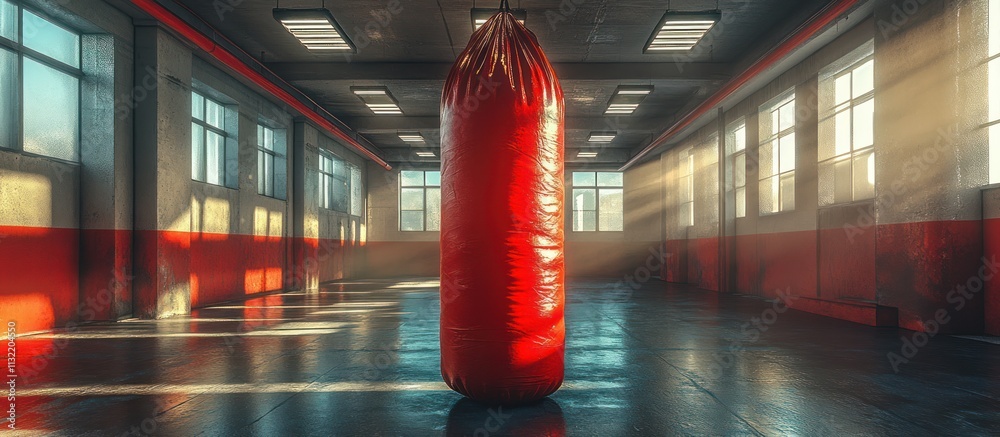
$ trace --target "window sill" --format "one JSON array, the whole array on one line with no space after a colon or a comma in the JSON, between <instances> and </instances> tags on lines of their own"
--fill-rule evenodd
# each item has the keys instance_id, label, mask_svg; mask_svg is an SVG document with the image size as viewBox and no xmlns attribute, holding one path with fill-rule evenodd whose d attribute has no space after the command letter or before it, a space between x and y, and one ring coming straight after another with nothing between
<instances>
[{"instance_id":1,"label":"window sill","mask_svg":"<svg viewBox=\"0 0 1000 437\"><path fill-rule=\"evenodd\" d=\"M195 183L201 184L206 186L224 189L232 191L239 191L239 189L237 188L230 187L223 185L219 185L198 180L192 179L191 181Z\"/></svg>"}]
</instances>

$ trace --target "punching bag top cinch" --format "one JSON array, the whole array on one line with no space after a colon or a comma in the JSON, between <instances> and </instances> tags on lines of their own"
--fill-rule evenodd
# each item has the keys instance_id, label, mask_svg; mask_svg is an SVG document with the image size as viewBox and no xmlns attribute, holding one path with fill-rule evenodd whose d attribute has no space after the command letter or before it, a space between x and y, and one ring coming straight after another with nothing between
<instances>
[{"instance_id":1,"label":"punching bag top cinch","mask_svg":"<svg viewBox=\"0 0 1000 437\"><path fill-rule=\"evenodd\" d=\"M466 50L460 55L447 80L442 98L441 279L441 358L443 379L451 388L475 400L496 404L515 404L536 401L556 391L563 381L565 332L564 321L564 181L563 177L564 107L562 91L555 74L534 36L509 13L501 10L474 33Z\"/></svg>"}]
</instances>

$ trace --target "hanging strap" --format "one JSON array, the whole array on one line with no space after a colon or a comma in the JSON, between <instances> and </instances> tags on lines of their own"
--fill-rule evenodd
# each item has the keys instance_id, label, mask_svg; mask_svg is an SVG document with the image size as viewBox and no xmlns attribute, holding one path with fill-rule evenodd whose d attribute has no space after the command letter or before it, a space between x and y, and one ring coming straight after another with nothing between
<instances>
[{"instance_id":1,"label":"hanging strap","mask_svg":"<svg viewBox=\"0 0 1000 437\"><path fill-rule=\"evenodd\" d=\"M502 11L506 12L510 12L510 8L509 1L507 0L501 0L500 9Z\"/></svg>"}]
</instances>

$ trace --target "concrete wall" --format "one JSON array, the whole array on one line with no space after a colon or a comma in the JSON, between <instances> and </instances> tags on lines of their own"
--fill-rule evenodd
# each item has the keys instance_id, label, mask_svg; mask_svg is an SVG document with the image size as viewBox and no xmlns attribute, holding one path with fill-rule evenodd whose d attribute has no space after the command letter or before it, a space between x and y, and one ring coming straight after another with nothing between
<instances>
[{"instance_id":1,"label":"concrete wall","mask_svg":"<svg viewBox=\"0 0 1000 437\"><path fill-rule=\"evenodd\" d=\"M133 31L130 18L100 2L62 2L58 4L27 2L32 6L47 11L55 18L83 33L82 46L88 53L80 67L86 75L81 84L81 127L80 162L70 163L0 148L0 265L4 265L0 280L0 317L18 322L18 332L29 332L81 320L106 320L128 316L132 311L132 294L129 277L132 263L131 240L132 216L132 117L129 109L133 78Z\"/></svg>"},{"instance_id":2,"label":"concrete wall","mask_svg":"<svg viewBox=\"0 0 1000 437\"><path fill-rule=\"evenodd\" d=\"M317 185L318 150L325 149L366 172L365 161L307 123L296 122L293 112L230 74L156 23L134 20L103 2L39 2L28 2L82 34L81 139L79 162L67 162L0 147L0 292L0 317L18 322L18 332L29 332L96 320L114 320L130 316L161 317L188 313L191 308L262 292L295 288L315 289L320 282L356 276L366 231L365 219L318 208ZM234 153L227 158L231 189L191 180L191 94L193 89L225 104ZM257 125L260 121L284 132L288 152L286 200L257 195Z\"/></svg>"},{"instance_id":3,"label":"concrete wall","mask_svg":"<svg viewBox=\"0 0 1000 437\"><path fill-rule=\"evenodd\" d=\"M368 210L369 216L368 241L365 248L365 259L364 276L376 278L410 276L438 276L440 272L440 232L399 232L399 182L400 172L404 170L440 170L435 166L400 166L389 173L372 163L368 164Z\"/></svg>"},{"instance_id":4,"label":"concrete wall","mask_svg":"<svg viewBox=\"0 0 1000 437\"><path fill-rule=\"evenodd\" d=\"M697 284L702 288L774 297L787 292L800 298L793 306L812 312L874 325L896 325L919 331L942 308L952 317L941 330L951 332L997 332L998 311L995 287L987 280L987 292L962 294L958 287L976 288L984 254L996 254L989 225L996 211L984 208L983 198L993 199L993 192L980 193L988 181L986 123L986 1L912 2L875 1L874 15L856 26L725 112L722 123L714 122L659 157L666 176L665 241L669 251L677 254L662 274L671 281ZM818 72L872 38L875 45L875 199L821 207L818 201ZM701 240L712 237L712 216L697 204L712 205L720 192L727 196L723 205L733 206L732 188L710 178L711 169L696 177L696 226L687 228L671 222L677 218L676 180L680 150L694 146L700 167L713 164L709 153L699 153L701 139L743 116L748 129L747 218L736 218L728 207L723 218L725 241L720 250ZM758 107L791 88L797 98L795 210L771 215L758 214ZM716 270L721 280L709 277Z\"/></svg>"}]
</instances>

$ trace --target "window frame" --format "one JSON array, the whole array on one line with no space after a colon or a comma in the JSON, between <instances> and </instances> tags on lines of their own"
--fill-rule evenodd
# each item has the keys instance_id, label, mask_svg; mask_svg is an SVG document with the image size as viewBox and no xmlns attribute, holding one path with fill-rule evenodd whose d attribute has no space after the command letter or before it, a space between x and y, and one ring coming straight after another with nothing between
<instances>
[{"instance_id":1,"label":"window frame","mask_svg":"<svg viewBox=\"0 0 1000 437\"><path fill-rule=\"evenodd\" d=\"M286 135L285 129L273 128L265 123L257 123L257 174L258 180L257 193L260 195L280 200L287 200L287 144L285 147L285 153L283 154L276 151L278 140L278 135ZM277 169L279 160L283 160L285 164L285 184L286 192L280 194L277 189L278 175ZM267 185L262 171L266 173L266 163L261 159L268 155L271 159L271 193L267 193ZM272 141L269 150L266 144L261 144L262 130L265 132L270 131Z\"/></svg>"},{"instance_id":2,"label":"window frame","mask_svg":"<svg viewBox=\"0 0 1000 437\"><path fill-rule=\"evenodd\" d=\"M758 199L758 209L761 216L772 215L794 211L796 207L796 176L798 153L797 147L798 139L796 130L798 122L796 88L792 87L759 108L760 140L758 147ZM790 169L782 171L781 147L783 139L793 138L792 145L792 161ZM765 202L759 200L764 196L765 182L772 186L767 190L774 193L773 185L777 184L777 197L770 202L777 207L770 210L764 210ZM791 125L785 129L781 128L781 112L787 105L792 105L790 109L793 116ZM765 173L761 170L765 168L762 150L770 146L772 159L769 165L773 167L769 173ZM783 181L787 177L791 179L790 205L786 205L785 187ZM774 126L776 118L778 126Z\"/></svg>"},{"instance_id":3,"label":"window frame","mask_svg":"<svg viewBox=\"0 0 1000 437\"><path fill-rule=\"evenodd\" d=\"M578 209L575 202L572 202L570 218L571 222L570 231L584 233L607 233L624 232L625 225L624 206L624 173L615 171L572 171L570 174L571 199L576 199L576 190L593 190L594 194L595 204L594 209ZM621 229L608 230L602 229L601 222L602 211L601 200L601 196L603 191L620 191L622 198L622 210L616 213L621 216ZM594 230L584 229L577 229L577 213L592 212L595 214ZM622 181L621 185L606 185L602 186L599 181L599 174L611 174L620 175ZM574 183L575 175L587 173L593 174L594 185L578 185Z\"/></svg>"},{"instance_id":4,"label":"window frame","mask_svg":"<svg viewBox=\"0 0 1000 437\"><path fill-rule=\"evenodd\" d=\"M202 163L205 165L197 170L201 173L195 176L192 162L192 180L198 182L229 189L238 189L238 181L236 187L229 182L238 180L238 178L232 178L228 167L230 142L233 138L233 133L228 130L227 120L230 116L231 107L208 93L192 89L190 94L192 100L191 109L193 109L195 96L202 98L202 110L203 116L206 120L198 119L192 111L191 117L192 129L192 141L195 137L194 124L202 128ZM208 182L208 158L209 136L210 132L219 135L222 139L222 150L220 155L221 163L221 183ZM210 102L220 107L222 111L221 127L212 126L207 120L208 106ZM192 142L191 147L193 152L194 143Z\"/></svg>"},{"instance_id":5,"label":"window frame","mask_svg":"<svg viewBox=\"0 0 1000 437\"><path fill-rule=\"evenodd\" d=\"M31 156L36 156L63 162L78 164L81 159L81 151L83 140L82 124L83 80L85 76L83 69L83 33L66 25L43 12L32 7L26 7L21 1L9 0L6 2L13 5L17 14L15 40L0 36L0 50L6 50L12 53L15 58L16 90L17 96L13 105L14 119L11 127L16 131L16 135L12 135L14 142L7 147L0 142L0 151L16 152ZM69 160L62 158L25 150L25 80L25 57L46 67L71 77L76 81L77 95L77 116L75 152L73 158ZM24 11L30 12L50 24L76 36L77 40L76 61L79 66L75 67L26 46L24 42Z\"/></svg>"},{"instance_id":6,"label":"window frame","mask_svg":"<svg viewBox=\"0 0 1000 437\"><path fill-rule=\"evenodd\" d=\"M858 48L860 49L870 44L873 49L858 59L848 61L855 53L849 54L834 63L851 62L846 66L821 77L821 82L833 85L833 97L828 103L826 98L820 98L821 109L819 123L822 132L827 123L832 127L832 138L826 135L820 135L819 152L817 156L819 184L818 202L819 208L847 204L876 198L876 192L874 176L869 193L860 193L857 185L858 159L867 154L869 172L875 173L875 124L874 115L875 95L874 72L875 66L874 45L871 40ZM856 110L864 104L872 104L871 144L859 148L856 143ZM838 199L836 164L845 161L849 161L850 198ZM872 88L858 96L854 96L855 72L871 62L872 74ZM837 121L840 116L846 114L850 126L848 130L849 150L838 155L836 151L838 130ZM836 96L836 85L838 81L849 76L850 98L838 104ZM832 192L826 194L823 190L824 172L832 172L833 184ZM833 154L824 159L822 153L827 146L824 141L833 141L828 147L833 150Z\"/></svg>"},{"instance_id":7,"label":"window frame","mask_svg":"<svg viewBox=\"0 0 1000 437\"><path fill-rule=\"evenodd\" d=\"M679 153L678 158L678 225L685 227L690 227L694 226L694 147L688 147Z\"/></svg>"},{"instance_id":8,"label":"window frame","mask_svg":"<svg viewBox=\"0 0 1000 437\"><path fill-rule=\"evenodd\" d=\"M438 173L438 180L440 181L440 170L401 170L398 178L397 220L398 224L397 229L401 232L440 232L440 222L437 229L428 229L430 211L428 207L428 191L436 188L440 194L441 186L440 182L438 185L428 184L428 173ZM403 189L420 189L422 193L422 209L403 209ZM403 229L403 212L421 212L422 220L421 229L417 230L409 229ZM420 172L422 181L422 185L408 185L404 184L403 172Z\"/></svg>"},{"instance_id":9,"label":"window frame","mask_svg":"<svg viewBox=\"0 0 1000 437\"><path fill-rule=\"evenodd\" d=\"M747 162L747 156L748 132L747 128L746 117L740 117L726 126L726 146L728 161L730 168L726 175L731 178L734 201L734 214L735 218L747 218L747 171L748 167ZM743 178L741 186L737 177L737 169L741 166L737 165L742 157L742 164ZM736 139L742 129L742 148L737 148L738 142ZM740 193L742 189L742 203Z\"/></svg>"},{"instance_id":10,"label":"window frame","mask_svg":"<svg viewBox=\"0 0 1000 437\"><path fill-rule=\"evenodd\" d=\"M987 132L988 166L987 185L1000 184L1000 0L988 0L987 5L987 46L985 63L987 71L987 102L986 121L982 126Z\"/></svg>"}]
</instances>

